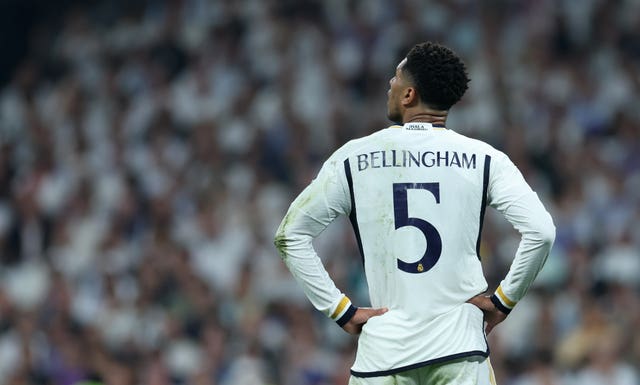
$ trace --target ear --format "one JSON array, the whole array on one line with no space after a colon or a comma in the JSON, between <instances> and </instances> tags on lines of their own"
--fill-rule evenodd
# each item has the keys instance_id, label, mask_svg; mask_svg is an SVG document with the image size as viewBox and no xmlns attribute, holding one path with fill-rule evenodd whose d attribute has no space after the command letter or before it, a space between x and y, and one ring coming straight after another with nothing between
<instances>
[{"instance_id":1,"label":"ear","mask_svg":"<svg viewBox=\"0 0 640 385\"><path fill-rule=\"evenodd\" d=\"M409 107L418 104L420 99L415 88L415 87L410 86L405 89L401 99L401 102L404 107Z\"/></svg>"}]
</instances>

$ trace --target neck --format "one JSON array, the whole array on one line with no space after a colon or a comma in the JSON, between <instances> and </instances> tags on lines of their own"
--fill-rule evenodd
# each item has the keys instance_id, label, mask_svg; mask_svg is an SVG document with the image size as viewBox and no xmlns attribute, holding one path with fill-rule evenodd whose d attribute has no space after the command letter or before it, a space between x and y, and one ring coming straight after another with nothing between
<instances>
[{"instance_id":1,"label":"neck","mask_svg":"<svg viewBox=\"0 0 640 385\"><path fill-rule=\"evenodd\" d=\"M416 122L423 122L435 124L445 125L446 119L448 114L448 110L438 110L427 108L422 108L414 113L407 112L403 118L403 123Z\"/></svg>"}]
</instances>

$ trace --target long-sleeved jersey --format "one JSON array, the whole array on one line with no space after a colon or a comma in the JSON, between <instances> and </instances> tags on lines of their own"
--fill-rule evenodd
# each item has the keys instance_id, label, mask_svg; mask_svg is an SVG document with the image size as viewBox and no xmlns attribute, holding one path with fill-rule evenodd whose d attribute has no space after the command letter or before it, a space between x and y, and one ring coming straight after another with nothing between
<instances>
[{"instance_id":1,"label":"long-sleeved jersey","mask_svg":"<svg viewBox=\"0 0 640 385\"><path fill-rule=\"evenodd\" d=\"M349 215L360 248L372 307L388 307L386 314L371 318L363 327L352 374L361 377L386 375L425 365L473 355L488 355L481 310L465 301L487 290L479 253L480 239L486 205L496 208L521 233L521 241L509 271L491 299L503 311L508 312L522 298L546 260L555 236L555 230L551 217L516 167L505 154L485 143L427 123L408 123L403 126L392 126L365 137L350 141L339 149L325 162L316 178L292 203L277 232L275 242L284 261L314 306L342 325L356 311L349 299L334 285L313 248L312 241L339 215Z\"/></svg>"}]
</instances>

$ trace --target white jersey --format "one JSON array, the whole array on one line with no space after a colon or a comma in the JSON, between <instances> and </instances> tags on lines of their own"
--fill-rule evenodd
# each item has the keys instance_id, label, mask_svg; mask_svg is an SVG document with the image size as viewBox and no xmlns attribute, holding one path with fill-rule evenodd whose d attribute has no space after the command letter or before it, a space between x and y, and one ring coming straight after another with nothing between
<instances>
[{"instance_id":1,"label":"white jersey","mask_svg":"<svg viewBox=\"0 0 640 385\"><path fill-rule=\"evenodd\" d=\"M552 219L508 156L485 143L427 123L408 123L403 126L393 126L344 145L327 160L316 178L293 202L276 235L276 244L285 262L315 307L337 321L349 318L354 310L349 300L333 283L312 247L312 241L339 215L348 215L352 222L363 260L372 307L388 307L388 313L370 319L362 330L352 374L361 377L386 375L425 365L473 355L488 356L488 347L484 333L482 311L465 301L487 290L479 254L480 237L485 208L488 204L500 211L523 236L509 272L494 295L496 305L507 313L525 293L546 260L555 232Z\"/></svg>"}]
</instances>

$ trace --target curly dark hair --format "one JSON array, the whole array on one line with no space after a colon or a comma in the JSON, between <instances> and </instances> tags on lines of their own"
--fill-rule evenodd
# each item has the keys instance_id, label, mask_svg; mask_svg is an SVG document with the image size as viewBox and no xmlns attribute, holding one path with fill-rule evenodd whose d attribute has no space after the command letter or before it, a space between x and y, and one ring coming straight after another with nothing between
<instances>
[{"instance_id":1,"label":"curly dark hair","mask_svg":"<svg viewBox=\"0 0 640 385\"><path fill-rule=\"evenodd\" d=\"M447 110L461 99L468 87L469 80L465 65L459 57L450 48L431 42L425 42L414 45L406 56L407 60L403 69L409 76L413 83L422 102L430 107L441 110Z\"/></svg>"}]
</instances>

